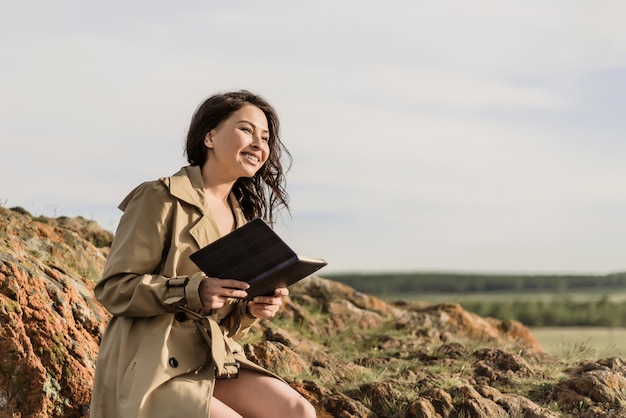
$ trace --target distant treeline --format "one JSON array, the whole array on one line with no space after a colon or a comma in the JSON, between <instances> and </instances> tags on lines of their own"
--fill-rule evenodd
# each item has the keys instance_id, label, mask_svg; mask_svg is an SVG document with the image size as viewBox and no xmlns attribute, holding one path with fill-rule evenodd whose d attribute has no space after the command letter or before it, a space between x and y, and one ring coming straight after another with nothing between
<instances>
[{"instance_id":1,"label":"distant treeline","mask_svg":"<svg viewBox=\"0 0 626 418\"><path fill-rule=\"evenodd\" d=\"M603 275L504 275L448 273L391 273L369 274L352 273L324 275L324 277L344 283L362 292L374 295L398 294L407 292L434 293L506 292L511 291L535 291L568 292L582 289L603 288L614 288L626 286L626 272Z\"/></svg>"},{"instance_id":2,"label":"distant treeline","mask_svg":"<svg viewBox=\"0 0 626 418\"><path fill-rule=\"evenodd\" d=\"M464 309L484 317L491 317L503 320L515 319L521 322L527 326L534 327L563 326L618 327L626 327L626 302L617 303L609 301L609 297L605 296L599 300L575 301L565 297L547 302L542 300L532 301L528 300L507 302L465 302L461 303Z\"/></svg>"},{"instance_id":3,"label":"distant treeline","mask_svg":"<svg viewBox=\"0 0 626 418\"><path fill-rule=\"evenodd\" d=\"M530 327L553 326L589 326L626 327L626 302L612 302L607 294L621 287L626 288L626 273L618 273L600 276L596 275L487 275L436 273L413 273L411 274L354 274L326 275L325 277L344 283L362 292L382 297L393 295L394 299L402 298L402 294L409 295L423 293L462 294L495 292L507 294L512 294L510 298L460 302L464 309L484 317L491 317L503 320L515 319ZM549 293L560 295L548 301L541 298L531 299L527 298L519 299L514 296L518 293ZM567 294L577 292L592 292L603 297L580 301L572 300Z\"/></svg>"}]
</instances>

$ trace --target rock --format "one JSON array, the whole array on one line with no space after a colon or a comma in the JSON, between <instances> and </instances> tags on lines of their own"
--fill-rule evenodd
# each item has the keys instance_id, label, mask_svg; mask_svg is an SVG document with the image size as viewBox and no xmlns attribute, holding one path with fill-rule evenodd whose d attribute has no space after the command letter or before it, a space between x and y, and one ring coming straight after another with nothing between
<instances>
[{"instance_id":1,"label":"rock","mask_svg":"<svg viewBox=\"0 0 626 418\"><path fill-rule=\"evenodd\" d=\"M49 417L55 416L80 417L87 413L96 358L102 333L109 314L93 299L93 280L103 267L105 259L101 252L74 232L52 225L35 222L27 215L22 215L0 208L0 324L0 412L0 416Z\"/></svg>"},{"instance_id":2,"label":"rock","mask_svg":"<svg viewBox=\"0 0 626 418\"><path fill-rule=\"evenodd\" d=\"M425 391L423 395L425 399L429 400L430 404L434 407L436 413L442 417L446 417L453 416L451 415L457 411L453 403L451 395L443 389L434 387ZM434 415L435 418L438 415Z\"/></svg>"},{"instance_id":3,"label":"rock","mask_svg":"<svg viewBox=\"0 0 626 418\"><path fill-rule=\"evenodd\" d=\"M626 405L626 365L623 359L615 358L603 359L593 362L583 362L568 370L570 376L555 386L552 398L567 411L591 414L610 413L610 417L617 417L626 416L626 408L622 405ZM592 417L605 415L588 415Z\"/></svg>"},{"instance_id":4,"label":"rock","mask_svg":"<svg viewBox=\"0 0 626 418\"><path fill-rule=\"evenodd\" d=\"M499 349L489 349L485 348L472 353L477 360L474 365L475 373L477 376L486 377L490 383L497 382L503 384L510 384L518 377L529 377L534 374L533 370L525 360L515 354L505 352Z\"/></svg>"},{"instance_id":5,"label":"rock","mask_svg":"<svg viewBox=\"0 0 626 418\"><path fill-rule=\"evenodd\" d=\"M290 384L291 386L306 397L316 408L318 418L330 417L345 418L377 418L378 416L361 403L343 394L329 390L311 381L297 381Z\"/></svg>"},{"instance_id":6,"label":"rock","mask_svg":"<svg viewBox=\"0 0 626 418\"><path fill-rule=\"evenodd\" d=\"M423 398L419 398L412 402L409 406L406 413L406 417L417 418L441 418L442 416L436 411L434 405L427 399Z\"/></svg>"},{"instance_id":7,"label":"rock","mask_svg":"<svg viewBox=\"0 0 626 418\"><path fill-rule=\"evenodd\" d=\"M489 399L484 397L474 388L467 385L463 385L459 389L462 400L459 408L461 412L472 417L489 418L504 418L509 416L507 412L501 406Z\"/></svg>"},{"instance_id":8,"label":"rock","mask_svg":"<svg viewBox=\"0 0 626 418\"><path fill-rule=\"evenodd\" d=\"M527 328L517 321L500 321L493 318L483 318L470 312L466 311L458 304L440 304L422 308L420 311L428 314L437 322L433 325L439 329L455 332L461 332L473 339L483 339L491 341L495 344L503 344L514 345L519 348L526 349L535 353L542 353L543 350L538 342L532 335Z\"/></svg>"},{"instance_id":9,"label":"rock","mask_svg":"<svg viewBox=\"0 0 626 418\"><path fill-rule=\"evenodd\" d=\"M313 403L320 417L362 417L485 418L504 417L551 418L571 416L582 417L626 417L626 363L620 357L569 365L545 354L528 329L518 322L483 318L468 312L459 305L401 301L390 304L340 283L312 276L294 285L279 314L271 321L258 321L241 342L249 359L283 376L290 385ZM11 210L0 207L0 412L0 418L87 417L93 375L99 342L110 315L93 297L93 288L103 267L111 238L91 221L80 218L35 218L22 208Z\"/></svg>"}]
</instances>

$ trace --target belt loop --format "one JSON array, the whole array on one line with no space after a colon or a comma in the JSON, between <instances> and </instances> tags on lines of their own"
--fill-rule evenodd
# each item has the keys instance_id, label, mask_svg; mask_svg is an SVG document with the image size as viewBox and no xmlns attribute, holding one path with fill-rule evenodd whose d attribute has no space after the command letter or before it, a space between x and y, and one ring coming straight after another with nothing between
<instances>
[{"instance_id":1,"label":"belt loop","mask_svg":"<svg viewBox=\"0 0 626 418\"><path fill-rule=\"evenodd\" d=\"M241 367L239 362L235 360L235 362L224 363L224 368L229 371L228 372L223 374L219 374L218 372L217 365L215 368L216 374L215 372L215 377L217 380L228 379L234 379L238 378L239 372ZM230 372L233 366L236 370L232 373Z\"/></svg>"}]
</instances>

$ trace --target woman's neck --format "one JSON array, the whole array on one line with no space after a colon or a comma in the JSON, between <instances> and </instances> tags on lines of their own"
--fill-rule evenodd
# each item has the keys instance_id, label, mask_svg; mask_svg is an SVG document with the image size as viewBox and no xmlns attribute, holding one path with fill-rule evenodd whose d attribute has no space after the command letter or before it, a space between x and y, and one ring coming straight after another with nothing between
<instances>
[{"instance_id":1,"label":"woman's neck","mask_svg":"<svg viewBox=\"0 0 626 418\"><path fill-rule=\"evenodd\" d=\"M219 171L213 170L211 169L211 165L205 164L202 169L202 174L204 189L206 194L211 196L214 200L220 200L226 202L228 201L228 197L236 180L222 178Z\"/></svg>"}]
</instances>

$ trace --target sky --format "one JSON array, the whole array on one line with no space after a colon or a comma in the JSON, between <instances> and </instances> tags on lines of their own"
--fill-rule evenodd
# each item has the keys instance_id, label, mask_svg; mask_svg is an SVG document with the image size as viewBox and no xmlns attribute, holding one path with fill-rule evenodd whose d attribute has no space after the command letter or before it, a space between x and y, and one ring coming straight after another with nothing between
<instances>
[{"instance_id":1,"label":"sky","mask_svg":"<svg viewBox=\"0 0 626 418\"><path fill-rule=\"evenodd\" d=\"M53 2L0 0L0 206L20 206L37 216L83 216L114 232L121 213L116 206L137 184L175 173L184 165L183 143L192 113L209 95L244 88L264 96L277 110L282 124L282 138L294 159L287 177L292 209L280 217L276 230L299 254L327 259L329 265L319 273L414 271L606 274L625 270L626 202L626 118L622 117L626 103L626 1L421 1L323 0L312 2L277 1L95 1L61 0Z\"/></svg>"}]
</instances>

